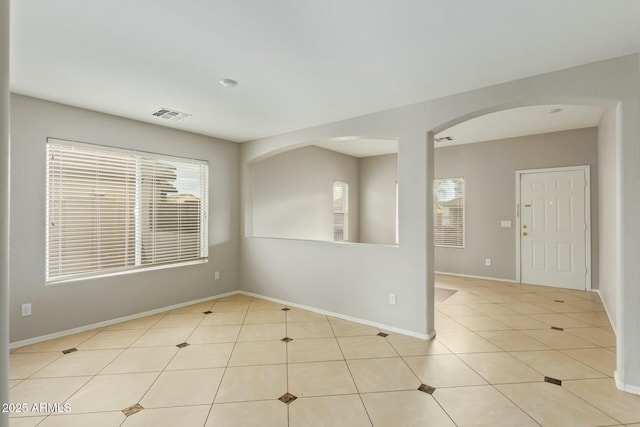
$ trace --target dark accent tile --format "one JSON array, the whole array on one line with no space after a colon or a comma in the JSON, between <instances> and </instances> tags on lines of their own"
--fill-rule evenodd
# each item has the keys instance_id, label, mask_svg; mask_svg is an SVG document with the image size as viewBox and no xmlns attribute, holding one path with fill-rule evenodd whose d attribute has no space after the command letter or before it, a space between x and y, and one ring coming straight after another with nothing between
<instances>
[{"instance_id":1,"label":"dark accent tile","mask_svg":"<svg viewBox=\"0 0 640 427\"><path fill-rule=\"evenodd\" d=\"M558 379L546 376L544 377L544 381L552 384L560 386L562 385L562 381Z\"/></svg>"},{"instance_id":2,"label":"dark accent tile","mask_svg":"<svg viewBox=\"0 0 640 427\"><path fill-rule=\"evenodd\" d=\"M433 394L433 393L436 389L436 388L425 384L421 384L418 388L419 391L429 394Z\"/></svg>"},{"instance_id":3,"label":"dark accent tile","mask_svg":"<svg viewBox=\"0 0 640 427\"><path fill-rule=\"evenodd\" d=\"M458 292L457 290L435 287L434 290L434 296L435 302L442 302L444 301Z\"/></svg>"},{"instance_id":4,"label":"dark accent tile","mask_svg":"<svg viewBox=\"0 0 640 427\"><path fill-rule=\"evenodd\" d=\"M182 342L184 343L177 344L176 347L180 348L184 348L190 345L186 342Z\"/></svg>"},{"instance_id":5,"label":"dark accent tile","mask_svg":"<svg viewBox=\"0 0 640 427\"><path fill-rule=\"evenodd\" d=\"M136 404L126 408L121 411L126 417L128 417L141 411L144 409L139 403L136 403Z\"/></svg>"},{"instance_id":6,"label":"dark accent tile","mask_svg":"<svg viewBox=\"0 0 640 427\"><path fill-rule=\"evenodd\" d=\"M208 311L204 311L203 314L210 314L214 313L210 310L206 310Z\"/></svg>"},{"instance_id":7,"label":"dark accent tile","mask_svg":"<svg viewBox=\"0 0 640 427\"><path fill-rule=\"evenodd\" d=\"M285 311L290 311L290 309L286 307L284 308L283 308L280 310L287 312Z\"/></svg>"},{"instance_id":8,"label":"dark accent tile","mask_svg":"<svg viewBox=\"0 0 640 427\"><path fill-rule=\"evenodd\" d=\"M289 404L298 398L296 396L289 393L285 393L285 394L281 396L278 400L286 404Z\"/></svg>"},{"instance_id":9,"label":"dark accent tile","mask_svg":"<svg viewBox=\"0 0 640 427\"><path fill-rule=\"evenodd\" d=\"M388 335L387 333L379 332L377 335L381 337L387 337Z\"/></svg>"},{"instance_id":10,"label":"dark accent tile","mask_svg":"<svg viewBox=\"0 0 640 427\"><path fill-rule=\"evenodd\" d=\"M559 300L557 299L553 301L560 303L565 303L565 301L563 300Z\"/></svg>"},{"instance_id":11,"label":"dark accent tile","mask_svg":"<svg viewBox=\"0 0 640 427\"><path fill-rule=\"evenodd\" d=\"M551 327L552 330L563 331L564 329L562 327L552 326Z\"/></svg>"},{"instance_id":12,"label":"dark accent tile","mask_svg":"<svg viewBox=\"0 0 640 427\"><path fill-rule=\"evenodd\" d=\"M78 351L76 347L68 349L62 351L63 354L67 354L72 353Z\"/></svg>"},{"instance_id":13,"label":"dark accent tile","mask_svg":"<svg viewBox=\"0 0 640 427\"><path fill-rule=\"evenodd\" d=\"M281 339L281 341L287 343L293 340L292 338L288 337L283 337L285 338Z\"/></svg>"}]
</instances>

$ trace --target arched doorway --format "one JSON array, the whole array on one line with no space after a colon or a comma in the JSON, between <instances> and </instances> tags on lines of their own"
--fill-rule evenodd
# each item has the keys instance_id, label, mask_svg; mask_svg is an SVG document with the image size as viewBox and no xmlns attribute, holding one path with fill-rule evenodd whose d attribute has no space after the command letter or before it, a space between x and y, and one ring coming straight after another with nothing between
<instances>
[{"instance_id":1,"label":"arched doorway","mask_svg":"<svg viewBox=\"0 0 640 427\"><path fill-rule=\"evenodd\" d=\"M594 242L594 256L597 262L603 266L604 272L596 273L593 278L594 287L602 296L603 300L607 299L606 305L612 324L620 324L622 304L619 302L622 294L618 263L619 253L617 249L620 243L619 236L616 231L619 218L616 208L620 202L616 197L616 181L620 173L614 160L618 149L616 141L619 137L619 119L620 111L616 109L617 102L610 100L598 100L588 99L582 100L570 99L570 105L587 106L599 106L605 110L598 124L597 136L599 176L593 180L594 189L604 197L594 202L601 213L605 212L599 220L601 225L600 231L596 230L592 237ZM502 112L524 107L540 106L545 107L566 102L568 100L556 99L550 100L546 99L538 102L515 105L511 104L490 107L473 112L447 122L428 133L427 138L430 153L435 153L436 137L441 136L449 129L471 120L498 112ZM435 216L433 196L428 194L428 214ZM617 336L618 354L622 353L623 344L621 332ZM429 273L430 277L438 269L434 258L427 263L435 267ZM430 155L428 166L435 171L434 155ZM513 228L513 236L522 231L517 227ZM611 279L598 287L603 277ZM515 178L511 183L515 193ZM428 179L438 178L432 173ZM517 205L513 203L514 217ZM433 235L427 239L433 244ZM622 363L619 355L618 366ZM517 281L515 275L511 281ZM600 158L603 154L607 159ZM432 257L436 255L434 249Z\"/></svg>"}]
</instances>

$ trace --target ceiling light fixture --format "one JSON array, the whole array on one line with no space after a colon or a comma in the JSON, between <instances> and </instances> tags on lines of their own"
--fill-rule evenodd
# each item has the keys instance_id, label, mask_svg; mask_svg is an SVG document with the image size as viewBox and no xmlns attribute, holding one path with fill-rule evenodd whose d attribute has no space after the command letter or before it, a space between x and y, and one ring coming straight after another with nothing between
<instances>
[{"instance_id":1,"label":"ceiling light fixture","mask_svg":"<svg viewBox=\"0 0 640 427\"><path fill-rule=\"evenodd\" d=\"M549 114L554 114L558 113L562 111L562 108L553 108L546 111Z\"/></svg>"},{"instance_id":2,"label":"ceiling light fixture","mask_svg":"<svg viewBox=\"0 0 640 427\"><path fill-rule=\"evenodd\" d=\"M239 83L235 80L226 78L224 79L219 80L219 84L227 88L235 87Z\"/></svg>"}]
</instances>

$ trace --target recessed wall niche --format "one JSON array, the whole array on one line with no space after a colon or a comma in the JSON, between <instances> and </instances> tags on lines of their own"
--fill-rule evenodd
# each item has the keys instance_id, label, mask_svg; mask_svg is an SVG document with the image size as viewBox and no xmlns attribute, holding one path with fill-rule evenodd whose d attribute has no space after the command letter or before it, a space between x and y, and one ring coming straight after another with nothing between
<instances>
[{"instance_id":1,"label":"recessed wall niche","mask_svg":"<svg viewBox=\"0 0 640 427\"><path fill-rule=\"evenodd\" d=\"M387 138L338 137L326 140L312 142L259 160L250 164L253 194L252 201L252 221L253 237L259 237L393 245L397 245L397 226L398 138Z\"/></svg>"}]
</instances>

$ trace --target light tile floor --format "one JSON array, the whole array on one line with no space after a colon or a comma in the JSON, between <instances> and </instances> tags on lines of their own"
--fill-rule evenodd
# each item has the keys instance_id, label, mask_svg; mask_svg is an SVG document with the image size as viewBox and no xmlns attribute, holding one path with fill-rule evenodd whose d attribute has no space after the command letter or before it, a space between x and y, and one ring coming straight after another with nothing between
<instances>
[{"instance_id":1,"label":"light tile floor","mask_svg":"<svg viewBox=\"0 0 640 427\"><path fill-rule=\"evenodd\" d=\"M615 338L597 294L438 275L436 279L436 339L428 342L367 326L314 313L255 298L237 295L13 350L10 355L10 397L15 404L26 404L26 412L12 414L11 426L98 426L179 426L183 427L244 426L391 426L599 426L640 425L640 397L616 390L612 377L615 366ZM546 376L561 381L561 386L544 381ZM39 405L60 403L59 408Z\"/></svg>"}]
</instances>

